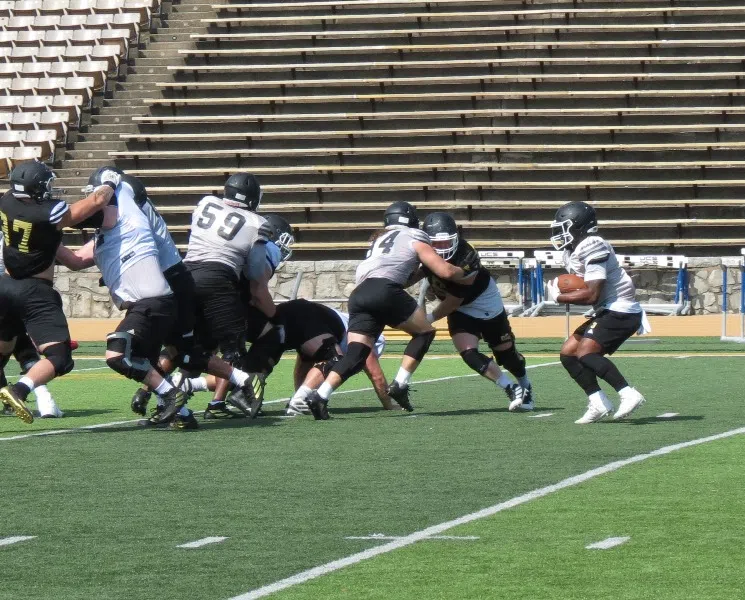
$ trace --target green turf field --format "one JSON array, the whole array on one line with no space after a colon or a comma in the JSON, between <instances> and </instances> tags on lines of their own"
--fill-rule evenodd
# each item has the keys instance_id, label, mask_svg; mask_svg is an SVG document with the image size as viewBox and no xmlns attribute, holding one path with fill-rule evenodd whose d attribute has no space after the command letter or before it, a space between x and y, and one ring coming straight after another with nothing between
<instances>
[{"instance_id":1,"label":"green turf field","mask_svg":"<svg viewBox=\"0 0 745 600\"><path fill-rule=\"evenodd\" d=\"M424 363L416 379L454 378L415 385L415 414L382 411L370 390L334 396L331 422L281 418L284 401L265 405L266 416L252 422L234 421L209 424L194 432L137 430L128 406L134 385L108 371L100 360L78 360L75 372L52 384L51 390L69 417L26 425L11 417L0 418L0 444L4 459L0 537L37 536L29 540L1 547L0 599L228 599L320 565L389 543L378 536L399 538L494 505L617 460L745 426L739 378L745 356L695 356L679 359L695 352L734 353L741 348L698 339L632 345L617 364L649 400L630 420L582 427L572 423L586 408L580 391L551 356L530 358L539 414L552 414L543 418L507 412L505 395L454 358L434 358ZM640 462L443 533L479 539L421 541L277 593L278 598L738 598L745 592L743 534L745 514L742 437L737 436ZM292 363L286 359L269 382L267 400L287 397ZM614 536L629 536L627 543L608 550L587 550L584 546ZM215 536L228 539L190 550L176 545ZM543 339L530 350L556 355L557 341ZM210 396L201 393L192 400L194 410L202 409ZM359 377L345 385L347 391L368 386ZM75 430L67 434L21 437L60 429ZM396 372L397 360L384 360L386 372ZM79 357L99 353L89 345Z\"/></svg>"}]
</instances>

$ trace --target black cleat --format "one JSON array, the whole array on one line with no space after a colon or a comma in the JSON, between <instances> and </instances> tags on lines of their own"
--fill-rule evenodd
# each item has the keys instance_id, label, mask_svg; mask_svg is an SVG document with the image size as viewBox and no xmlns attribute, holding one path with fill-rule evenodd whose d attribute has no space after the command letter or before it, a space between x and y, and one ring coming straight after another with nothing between
<instances>
[{"instance_id":1,"label":"black cleat","mask_svg":"<svg viewBox=\"0 0 745 600\"><path fill-rule=\"evenodd\" d=\"M263 375L251 374L242 387L234 391L227 397L226 401L243 412L246 417L255 418L261 407L263 402L264 384L264 379Z\"/></svg>"},{"instance_id":2,"label":"black cleat","mask_svg":"<svg viewBox=\"0 0 745 600\"><path fill-rule=\"evenodd\" d=\"M219 402L213 402L209 403L203 414L203 418L206 420L215 420L226 419L241 418L243 415L229 408L223 400Z\"/></svg>"},{"instance_id":3,"label":"black cleat","mask_svg":"<svg viewBox=\"0 0 745 600\"><path fill-rule=\"evenodd\" d=\"M174 388L162 396L163 404L160 411L149 420L156 419L156 424L169 423L176 415L187 403L189 395L181 390Z\"/></svg>"},{"instance_id":4,"label":"black cleat","mask_svg":"<svg viewBox=\"0 0 745 600\"><path fill-rule=\"evenodd\" d=\"M147 411L147 406L152 394L150 391L140 388L134 393L131 403L131 410L135 413L145 417Z\"/></svg>"},{"instance_id":5,"label":"black cleat","mask_svg":"<svg viewBox=\"0 0 745 600\"><path fill-rule=\"evenodd\" d=\"M312 391L306 398L306 402L315 420L328 420L330 417L328 410L328 400L321 397L317 391Z\"/></svg>"},{"instance_id":6,"label":"black cleat","mask_svg":"<svg viewBox=\"0 0 745 600\"><path fill-rule=\"evenodd\" d=\"M171 421L170 426L172 429L179 430L194 430L199 429L198 423L194 415L193 411L189 410L188 416L184 416L177 414L175 418Z\"/></svg>"},{"instance_id":7,"label":"black cleat","mask_svg":"<svg viewBox=\"0 0 745 600\"><path fill-rule=\"evenodd\" d=\"M11 407L16 416L24 422L28 424L32 423L34 419L33 415L25 404L24 399L16 390L15 385L11 385L0 389L0 401Z\"/></svg>"},{"instance_id":8,"label":"black cleat","mask_svg":"<svg viewBox=\"0 0 745 600\"><path fill-rule=\"evenodd\" d=\"M408 412L413 412L414 408L410 401L409 397L410 389L408 385L401 386L395 379L389 386L387 391L388 395L396 401L402 409Z\"/></svg>"},{"instance_id":9,"label":"black cleat","mask_svg":"<svg viewBox=\"0 0 745 600\"><path fill-rule=\"evenodd\" d=\"M156 427L164 427L168 425L168 421L160 421L160 415L163 410L163 406L158 405L151 411L151 415L149 418L138 421L138 426L143 427L149 428Z\"/></svg>"}]
</instances>

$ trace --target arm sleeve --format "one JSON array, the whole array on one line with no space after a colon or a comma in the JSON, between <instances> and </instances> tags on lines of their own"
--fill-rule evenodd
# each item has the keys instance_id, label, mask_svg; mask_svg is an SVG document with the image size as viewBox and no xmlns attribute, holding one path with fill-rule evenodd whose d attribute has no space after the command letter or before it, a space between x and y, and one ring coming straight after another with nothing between
<instances>
[{"instance_id":1,"label":"arm sleeve","mask_svg":"<svg viewBox=\"0 0 745 600\"><path fill-rule=\"evenodd\" d=\"M251 249L243 271L247 279L254 281L260 279L264 274L268 267L273 274L280 260L280 252L278 247L272 242L263 243L258 241Z\"/></svg>"},{"instance_id":2,"label":"arm sleeve","mask_svg":"<svg viewBox=\"0 0 745 600\"><path fill-rule=\"evenodd\" d=\"M62 200L51 209L49 218L49 222L55 225L59 223L67 212L69 212L69 207L67 203Z\"/></svg>"}]
</instances>

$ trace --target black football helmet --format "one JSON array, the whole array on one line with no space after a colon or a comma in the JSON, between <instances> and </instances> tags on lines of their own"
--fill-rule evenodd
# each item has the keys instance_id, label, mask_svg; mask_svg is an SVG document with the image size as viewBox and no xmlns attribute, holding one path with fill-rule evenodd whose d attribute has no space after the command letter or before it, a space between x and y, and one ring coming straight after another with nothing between
<instances>
[{"instance_id":1,"label":"black football helmet","mask_svg":"<svg viewBox=\"0 0 745 600\"><path fill-rule=\"evenodd\" d=\"M404 201L398 201L391 204L386 210L384 216L384 224L386 227L396 225L402 225L413 228L419 228L419 221L415 207L409 203Z\"/></svg>"},{"instance_id":2,"label":"black football helmet","mask_svg":"<svg viewBox=\"0 0 745 600\"><path fill-rule=\"evenodd\" d=\"M429 214L425 219L422 225L422 229L430 238L434 249L444 260L448 260L454 256L457 250L459 242L459 236L458 227L452 216L445 212L435 212Z\"/></svg>"},{"instance_id":3,"label":"black football helmet","mask_svg":"<svg viewBox=\"0 0 745 600\"><path fill-rule=\"evenodd\" d=\"M250 211L257 211L259 207L263 194L258 179L250 173L241 172L231 175L226 181L224 191L224 199L245 205Z\"/></svg>"},{"instance_id":4,"label":"black football helmet","mask_svg":"<svg viewBox=\"0 0 745 600\"><path fill-rule=\"evenodd\" d=\"M573 249L586 237L597 232L598 228L596 213L593 207L584 202L570 202L559 208L551 225L552 233L551 242L557 251L566 248Z\"/></svg>"},{"instance_id":5,"label":"black football helmet","mask_svg":"<svg viewBox=\"0 0 745 600\"><path fill-rule=\"evenodd\" d=\"M12 170L9 177L12 193L16 198L23 199L29 198L39 202L55 199L59 195L53 186L55 175L53 171L44 163L37 161L28 161L15 166Z\"/></svg>"},{"instance_id":6,"label":"black football helmet","mask_svg":"<svg viewBox=\"0 0 745 600\"><path fill-rule=\"evenodd\" d=\"M101 179L101 175L106 171L111 171L124 176L124 172L120 169L114 166L104 166L95 170L89 177L87 185L83 188L81 190L84 194L89 195L98 187L102 184Z\"/></svg>"},{"instance_id":7,"label":"black football helmet","mask_svg":"<svg viewBox=\"0 0 745 600\"><path fill-rule=\"evenodd\" d=\"M261 227L260 234L270 241L274 242L280 250L281 259L279 265L288 260L292 253L291 246L294 242L294 237L292 228L288 221L279 215L271 214L264 214L266 221Z\"/></svg>"}]
</instances>

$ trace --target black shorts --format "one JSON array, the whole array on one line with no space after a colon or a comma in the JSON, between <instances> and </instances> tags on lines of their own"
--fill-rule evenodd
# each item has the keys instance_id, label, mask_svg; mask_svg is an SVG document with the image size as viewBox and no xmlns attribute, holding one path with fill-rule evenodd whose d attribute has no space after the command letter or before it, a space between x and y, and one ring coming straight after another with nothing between
<instances>
[{"instance_id":1,"label":"black shorts","mask_svg":"<svg viewBox=\"0 0 745 600\"><path fill-rule=\"evenodd\" d=\"M1 276L0 281L0 340L9 341L27 332L36 347L53 342L66 342L71 339L66 318L63 312L61 295L53 288L52 282L40 278L14 279L9 276Z\"/></svg>"},{"instance_id":2,"label":"black shorts","mask_svg":"<svg viewBox=\"0 0 745 600\"><path fill-rule=\"evenodd\" d=\"M343 322L337 313L332 309L322 304L302 299L296 299L279 304L277 309L279 318L285 329L285 349L292 350L299 350L302 345L308 341L319 336L326 335L332 336L337 343L341 343L346 333Z\"/></svg>"},{"instance_id":3,"label":"black shorts","mask_svg":"<svg viewBox=\"0 0 745 600\"><path fill-rule=\"evenodd\" d=\"M174 295L176 304L176 317L173 328L166 339L166 345L173 346L181 353L190 351L194 344L194 331L196 323L196 287L192 274L183 263L178 263L163 273Z\"/></svg>"},{"instance_id":4,"label":"black shorts","mask_svg":"<svg viewBox=\"0 0 745 600\"><path fill-rule=\"evenodd\" d=\"M624 313L606 310L602 310L593 317L589 319L574 331L574 335L595 340L603 347L604 353L613 354L624 342L638 331L642 322L642 313Z\"/></svg>"},{"instance_id":5,"label":"black shorts","mask_svg":"<svg viewBox=\"0 0 745 600\"><path fill-rule=\"evenodd\" d=\"M449 333L451 337L459 333L466 333L471 334L483 340L488 344L490 348L514 341L514 336L505 310L491 319L480 319L473 317L461 312L455 311L447 317Z\"/></svg>"},{"instance_id":6,"label":"black shorts","mask_svg":"<svg viewBox=\"0 0 745 600\"><path fill-rule=\"evenodd\" d=\"M173 329L177 311L175 295L143 299L136 302L128 308L123 319L116 328L115 332L127 332L133 336L131 351L133 356L147 358L153 366L157 365L158 358L162 347Z\"/></svg>"},{"instance_id":7,"label":"black shorts","mask_svg":"<svg viewBox=\"0 0 745 600\"><path fill-rule=\"evenodd\" d=\"M395 327L409 319L418 307L416 300L405 291L401 285L387 279L377 278L372 278L364 281L356 287L350 296L348 304L350 316L348 331L372 337L375 341L382 332L385 325Z\"/></svg>"},{"instance_id":8,"label":"black shorts","mask_svg":"<svg viewBox=\"0 0 745 600\"><path fill-rule=\"evenodd\" d=\"M195 330L198 342L208 351L213 351L226 345L231 346L245 340L245 312L241 301L237 276L231 268L220 263L210 262L206 263L186 263L193 277L196 293L196 325Z\"/></svg>"}]
</instances>

